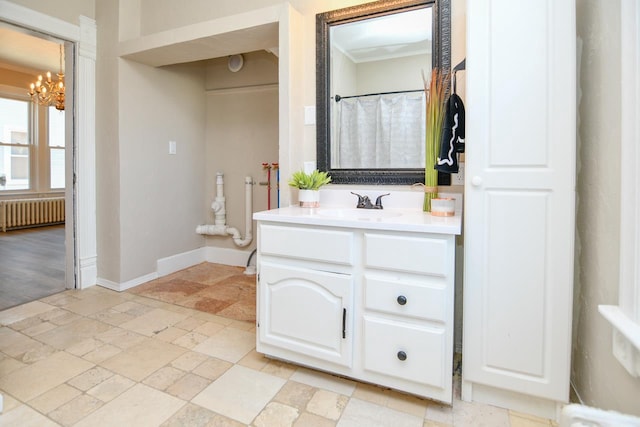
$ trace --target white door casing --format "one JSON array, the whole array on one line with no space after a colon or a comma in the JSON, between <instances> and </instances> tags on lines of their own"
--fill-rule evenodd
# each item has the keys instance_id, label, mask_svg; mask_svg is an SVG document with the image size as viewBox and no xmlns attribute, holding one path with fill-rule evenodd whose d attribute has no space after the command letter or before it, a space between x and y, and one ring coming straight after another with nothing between
<instances>
[{"instance_id":1,"label":"white door casing","mask_svg":"<svg viewBox=\"0 0 640 427\"><path fill-rule=\"evenodd\" d=\"M74 151L75 193L72 188L65 192L66 207L72 206L74 220L75 246L72 232L66 234L66 243L68 247L75 247L74 251L67 251L67 257L75 257L72 275L69 271L72 260L67 262L67 278L74 277L75 288L84 288L96 284L97 275L96 210L95 179L95 71L97 34L95 20L84 16L79 16L79 25L75 25L59 19L5 0L0 0L0 20L38 31L75 44L73 61L67 56L64 61L74 64L74 73L67 72L67 87L71 84L73 89L69 95L65 106L67 125L67 135L69 135L69 127L73 126L73 143L66 146ZM67 283L67 287L73 287L74 283Z\"/></svg>"}]
</instances>

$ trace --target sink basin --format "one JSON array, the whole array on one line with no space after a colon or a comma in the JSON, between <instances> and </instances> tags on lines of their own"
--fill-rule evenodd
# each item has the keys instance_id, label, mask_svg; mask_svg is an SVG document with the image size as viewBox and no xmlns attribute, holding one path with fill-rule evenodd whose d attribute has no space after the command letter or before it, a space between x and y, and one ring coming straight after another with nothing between
<instances>
[{"instance_id":1,"label":"sink basin","mask_svg":"<svg viewBox=\"0 0 640 427\"><path fill-rule=\"evenodd\" d=\"M382 209L369 209L347 208L319 208L316 215L329 218L337 218L353 220L378 220L402 216L402 212L384 210Z\"/></svg>"}]
</instances>

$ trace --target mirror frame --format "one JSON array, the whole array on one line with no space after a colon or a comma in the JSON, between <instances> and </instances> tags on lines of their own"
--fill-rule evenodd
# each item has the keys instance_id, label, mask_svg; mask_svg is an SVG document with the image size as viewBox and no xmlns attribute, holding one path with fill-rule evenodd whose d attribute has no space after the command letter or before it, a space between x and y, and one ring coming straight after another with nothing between
<instances>
[{"instance_id":1,"label":"mirror frame","mask_svg":"<svg viewBox=\"0 0 640 427\"><path fill-rule=\"evenodd\" d=\"M319 170L328 172L332 179L332 183L341 184L389 184L400 185L424 182L424 169L330 169L331 152L330 93L330 26L358 21L370 18L431 6L433 10L433 27L432 66L447 70L451 69L451 49L450 0L382 0L374 2L322 13L316 15L316 100L317 166ZM447 186L450 182L450 175L439 173L438 184Z\"/></svg>"}]
</instances>

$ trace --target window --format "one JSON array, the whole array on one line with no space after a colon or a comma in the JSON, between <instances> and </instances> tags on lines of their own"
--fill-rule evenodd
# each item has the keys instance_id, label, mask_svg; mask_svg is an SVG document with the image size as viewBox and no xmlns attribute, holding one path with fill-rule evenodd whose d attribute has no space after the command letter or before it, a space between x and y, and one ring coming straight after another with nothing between
<instances>
[{"instance_id":1,"label":"window","mask_svg":"<svg viewBox=\"0 0 640 427\"><path fill-rule=\"evenodd\" d=\"M29 189L30 149L29 127L30 118L28 101L5 98L0 98L0 190L22 190Z\"/></svg>"},{"instance_id":2,"label":"window","mask_svg":"<svg viewBox=\"0 0 640 427\"><path fill-rule=\"evenodd\" d=\"M637 121L640 114L640 5L634 0L622 0L621 5L621 71L622 92L621 141L621 182L620 277L618 305L599 305L600 312L613 326L613 354L633 377L640 377L640 188L640 126Z\"/></svg>"},{"instance_id":3,"label":"window","mask_svg":"<svg viewBox=\"0 0 640 427\"><path fill-rule=\"evenodd\" d=\"M34 107L22 90L1 86L0 91L0 194L4 192L36 192L63 191L65 186L65 113L52 107Z\"/></svg>"},{"instance_id":4,"label":"window","mask_svg":"<svg viewBox=\"0 0 640 427\"><path fill-rule=\"evenodd\" d=\"M59 111L52 107L48 107L48 146L49 168L50 172L49 177L49 185L51 189L64 189L65 185L65 116L64 111Z\"/></svg>"}]
</instances>

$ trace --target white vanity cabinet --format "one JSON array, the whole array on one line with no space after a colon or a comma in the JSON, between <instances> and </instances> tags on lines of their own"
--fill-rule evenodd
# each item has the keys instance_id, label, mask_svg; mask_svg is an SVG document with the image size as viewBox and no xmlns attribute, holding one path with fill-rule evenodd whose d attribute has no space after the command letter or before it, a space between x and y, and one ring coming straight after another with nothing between
<instances>
[{"instance_id":1,"label":"white vanity cabinet","mask_svg":"<svg viewBox=\"0 0 640 427\"><path fill-rule=\"evenodd\" d=\"M450 403L452 399L453 329L455 246L455 234L447 233L406 231L386 229L381 222L349 223L342 227L340 221L322 221L310 216L312 224L286 222L282 215L268 211L254 216L258 221L258 320L257 351L276 358ZM297 208L285 208L278 211L295 214Z\"/></svg>"},{"instance_id":2,"label":"white vanity cabinet","mask_svg":"<svg viewBox=\"0 0 640 427\"><path fill-rule=\"evenodd\" d=\"M575 1L516 2L503 0L474 0L467 3L466 138L464 318L462 398L531 413L548 418L555 418L559 407L569 398L575 212L576 106L576 72Z\"/></svg>"}]
</instances>

